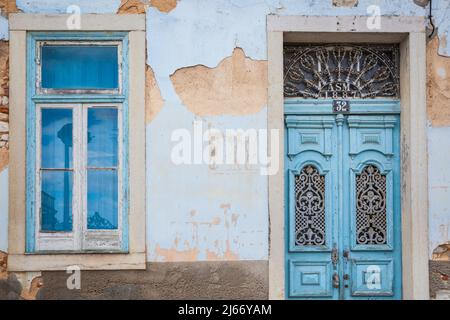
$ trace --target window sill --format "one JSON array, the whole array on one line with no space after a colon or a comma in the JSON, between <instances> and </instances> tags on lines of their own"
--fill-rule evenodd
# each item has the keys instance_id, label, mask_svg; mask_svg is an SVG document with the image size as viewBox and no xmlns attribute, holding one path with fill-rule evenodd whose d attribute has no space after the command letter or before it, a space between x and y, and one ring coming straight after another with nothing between
<instances>
[{"instance_id":1,"label":"window sill","mask_svg":"<svg viewBox=\"0 0 450 320\"><path fill-rule=\"evenodd\" d=\"M83 253L69 254L65 253L57 254L10 254L8 257L8 271L13 272L36 271L65 271L70 266L77 266L82 270L142 270L146 269L146 255L143 251L142 253Z\"/></svg>"}]
</instances>

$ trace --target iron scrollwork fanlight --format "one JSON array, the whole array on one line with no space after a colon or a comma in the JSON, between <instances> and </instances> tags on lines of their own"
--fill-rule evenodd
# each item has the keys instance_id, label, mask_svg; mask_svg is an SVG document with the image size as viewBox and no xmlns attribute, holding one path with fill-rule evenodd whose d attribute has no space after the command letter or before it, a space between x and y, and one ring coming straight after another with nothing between
<instances>
[{"instance_id":1,"label":"iron scrollwork fanlight","mask_svg":"<svg viewBox=\"0 0 450 320\"><path fill-rule=\"evenodd\" d=\"M285 45L284 50L284 97L291 97L317 99L350 99L355 98L359 99L378 98L399 98L399 47L395 45L343 45Z\"/></svg>"}]
</instances>

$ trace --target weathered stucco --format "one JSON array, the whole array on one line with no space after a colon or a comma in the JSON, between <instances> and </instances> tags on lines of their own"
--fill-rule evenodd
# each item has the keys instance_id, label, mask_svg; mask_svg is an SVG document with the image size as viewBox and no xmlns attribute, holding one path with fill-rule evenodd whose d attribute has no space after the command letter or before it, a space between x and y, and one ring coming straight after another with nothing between
<instances>
[{"instance_id":1,"label":"weathered stucco","mask_svg":"<svg viewBox=\"0 0 450 320\"><path fill-rule=\"evenodd\" d=\"M8 257L6 253L0 250L0 300L15 300L19 299L24 300L35 300L38 293L40 289L43 285L43 280L39 273L11 273L7 271L7 267Z\"/></svg>"},{"instance_id":2,"label":"weathered stucco","mask_svg":"<svg viewBox=\"0 0 450 320\"><path fill-rule=\"evenodd\" d=\"M225 114L234 115L254 114L260 111L267 103L267 61L255 61L246 57L244 52L241 48L236 48L231 57L225 58L216 68L209 68L201 65L177 70L171 77L176 92L186 107L192 112L197 115L206 115L213 116Z\"/></svg>"},{"instance_id":3,"label":"weathered stucco","mask_svg":"<svg viewBox=\"0 0 450 320\"><path fill-rule=\"evenodd\" d=\"M19 12L21 11L17 8L16 1L17 0L0 0L0 5L1 15L7 18L10 13L14 13Z\"/></svg>"},{"instance_id":4,"label":"weathered stucco","mask_svg":"<svg viewBox=\"0 0 450 320\"><path fill-rule=\"evenodd\" d=\"M137 0L122 0L119 8L117 13L120 14L138 14L145 13L146 9L146 6L143 1Z\"/></svg>"},{"instance_id":5,"label":"weathered stucco","mask_svg":"<svg viewBox=\"0 0 450 320\"><path fill-rule=\"evenodd\" d=\"M235 261L243 265L223 264L150 264L148 272L87 273L85 280L88 285L79 292L69 292L65 287L66 273L44 273L48 288L41 293L43 298L92 298L125 297L160 298L263 297L267 296L267 270L258 266L256 276L246 269L255 268L253 264L236 260L268 260L268 238L267 177L261 176L258 171L246 166L175 165L170 157L173 144L170 136L175 129L186 129L193 134L193 121L202 121L204 128L233 129L263 129L267 127L267 67L266 18L268 14L291 15L371 15L367 10L370 5L379 5L383 15L408 16L428 15L428 10L415 5L412 0L334 0L312 1L284 0L182 0L16 0L0 0L0 39L8 39L7 13L20 11L31 13L66 13L69 6L78 5L82 13L147 13L146 121L147 125L147 261ZM428 130L430 202L429 214L430 236L430 259L438 260L442 264L432 266L432 281L437 291L448 286L448 263L448 244L450 240L450 199L448 192L450 185L450 63L450 44L447 40L450 27L449 0L435 0L433 11L438 34L428 45L428 115L430 122ZM7 251L8 165L8 42L1 41L0 46L0 250ZM30 280L31 289L23 290L17 276L0 272L0 297L11 297L33 298L37 293L39 280Z\"/></svg>"},{"instance_id":6,"label":"weathered stucco","mask_svg":"<svg viewBox=\"0 0 450 320\"><path fill-rule=\"evenodd\" d=\"M450 292L450 263L448 262L434 261L430 261L430 297L433 299L437 297L441 293Z\"/></svg>"},{"instance_id":7,"label":"weathered stucco","mask_svg":"<svg viewBox=\"0 0 450 320\"><path fill-rule=\"evenodd\" d=\"M161 12L168 13L174 9L176 8L178 0L150 0L150 2L151 6L156 8L157 9Z\"/></svg>"},{"instance_id":8,"label":"weathered stucco","mask_svg":"<svg viewBox=\"0 0 450 320\"><path fill-rule=\"evenodd\" d=\"M333 5L337 7L353 7L358 5L358 0L331 0L333 1Z\"/></svg>"},{"instance_id":9,"label":"weathered stucco","mask_svg":"<svg viewBox=\"0 0 450 320\"><path fill-rule=\"evenodd\" d=\"M154 73L151 67L147 65L146 70L146 124L150 123L157 115L164 106L164 101L162 98L161 93L155 78Z\"/></svg>"},{"instance_id":10,"label":"weathered stucco","mask_svg":"<svg viewBox=\"0 0 450 320\"><path fill-rule=\"evenodd\" d=\"M171 299L268 299L268 265L267 261L239 262L206 262L184 263L148 263L146 271L87 271L81 272L81 290L68 290L66 284L68 274L64 272L43 272L43 278L45 285L38 293L38 299Z\"/></svg>"},{"instance_id":11,"label":"weathered stucco","mask_svg":"<svg viewBox=\"0 0 450 320\"><path fill-rule=\"evenodd\" d=\"M450 58L445 57L438 54L439 39L436 37L428 43L427 50L427 68L428 84L427 88L428 92L428 117L433 127L446 126L450 126Z\"/></svg>"}]
</instances>

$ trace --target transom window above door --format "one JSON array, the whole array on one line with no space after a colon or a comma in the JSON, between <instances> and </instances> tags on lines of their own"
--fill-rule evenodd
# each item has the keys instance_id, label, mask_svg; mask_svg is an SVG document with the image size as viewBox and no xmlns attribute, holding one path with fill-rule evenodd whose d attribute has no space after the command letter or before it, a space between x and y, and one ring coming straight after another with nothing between
<instances>
[{"instance_id":1,"label":"transom window above door","mask_svg":"<svg viewBox=\"0 0 450 320\"><path fill-rule=\"evenodd\" d=\"M284 46L284 98L321 99L354 99L387 98L397 99L400 97L399 64L399 45L357 45L353 44L323 45L295 45L289 44Z\"/></svg>"}]
</instances>

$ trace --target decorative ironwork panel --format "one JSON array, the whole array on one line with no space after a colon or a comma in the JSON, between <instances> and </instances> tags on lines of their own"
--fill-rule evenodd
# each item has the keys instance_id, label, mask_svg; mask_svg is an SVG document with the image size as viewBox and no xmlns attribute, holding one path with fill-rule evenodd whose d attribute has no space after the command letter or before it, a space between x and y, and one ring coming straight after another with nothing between
<instances>
[{"instance_id":1,"label":"decorative ironwork panel","mask_svg":"<svg viewBox=\"0 0 450 320\"><path fill-rule=\"evenodd\" d=\"M360 245L382 245L387 243L387 226L386 203L386 176L381 174L378 168L372 165L365 167L361 174L356 176L356 242Z\"/></svg>"},{"instance_id":2,"label":"decorative ironwork panel","mask_svg":"<svg viewBox=\"0 0 450 320\"><path fill-rule=\"evenodd\" d=\"M360 99L375 98L399 98L399 47L395 45L298 45L285 45L284 50L284 97L293 97L317 99L321 98L330 99L349 99L356 98Z\"/></svg>"},{"instance_id":3,"label":"decorative ironwork panel","mask_svg":"<svg viewBox=\"0 0 450 320\"><path fill-rule=\"evenodd\" d=\"M295 196L296 200L295 223L295 246L320 246L326 244L325 201L325 176L319 174L318 170L312 166L306 166L299 174L295 176Z\"/></svg>"}]
</instances>

